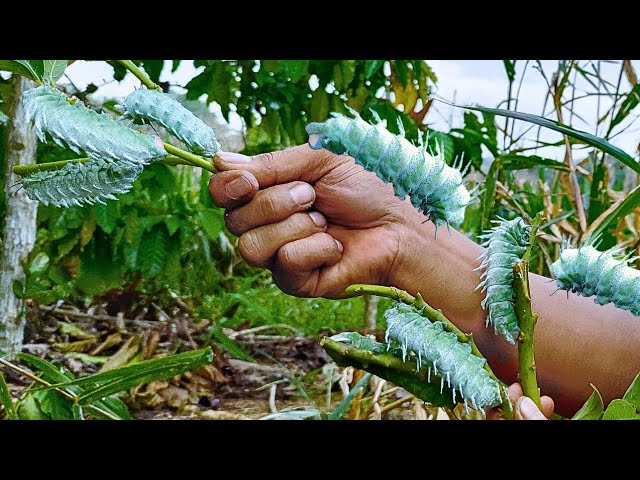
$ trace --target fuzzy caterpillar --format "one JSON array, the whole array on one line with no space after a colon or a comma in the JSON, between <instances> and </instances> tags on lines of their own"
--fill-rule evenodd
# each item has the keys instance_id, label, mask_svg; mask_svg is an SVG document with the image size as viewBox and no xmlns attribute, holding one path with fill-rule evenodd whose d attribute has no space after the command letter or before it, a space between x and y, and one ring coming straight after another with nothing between
<instances>
[{"instance_id":1,"label":"fuzzy caterpillar","mask_svg":"<svg viewBox=\"0 0 640 480\"><path fill-rule=\"evenodd\" d=\"M531 229L522 218L518 217L509 221L501 219L495 227L479 237L487 240L482 244L486 249L478 259L483 261L479 268L484 270L481 276L482 280L478 286L486 295L481 304L483 309L488 309L486 322L493 325L496 334L500 334L508 343L515 345L520 332L513 302L514 298L514 290L513 286L514 276L513 269L516 263L521 260L527 248Z\"/></svg>"},{"instance_id":2,"label":"fuzzy caterpillar","mask_svg":"<svg viewBox=\"0 0 640 480\"><path fill-rule=\"evenodd\" d=\"M33 121L37 134L41 141L45 141L46 133L50 134L55 143L62 146L66 145L77 153L84 151L90 158L110 160L120 160L145 165L151 162L165 157L167 153L160 142L156 143L155 139L149 135L137 133L106 115L98 113L88 108L80 101L70 105L66 96L54 88L44 85L26 92L23 97L27 119Z\"/></svg>"},{"instance_id":3,"label":"fuzzy caterpillar","mask_svg":"<svg viewBox=\"0 0 640 480\"><path fill-rule=\"evenodd\" d=\"M471 354L471 345L459 341L454 333L446 331L442 322L432 322L418 313L413 307L398 303L384 313L387 324L386 340L400 342L404 358L410 350L415 353L419 369L425 362L430 373L432 367L435 373L440 372L443 387L445 379L453 391L454 401L456 390L459 392L466 406L468 402L475 408L482 408L499 405L502 400L501 388L498 382L490 377L484 367L486 360Z\"/></svg>"},{"instance_id":4,"label":"fuzzy caterpillar","mask_svg":"<svg viewBox=\"0 0 640 480\"><path fill-rule=\"evenodd\" d=\"M329 338L334 341L352 345L359 350L369 351L375 354L380 354L387 353L396 356L400 356L402 352L400 348L391 348L389 345L382 343L376 341L367 336L364 336L356 332L342 332Z\"/></svg>"},{"instance_id":5,"label":"fuzzy caterpillar","mask_svg":"<svg viewBox=\"0 0 640 480\"><path fill-rule=\"evenodd\" d=\"M175 137L187 145L192 152L209 157L213 157L220 148L213 130L190 111L169 95L156 90L144 89L138 89L127 96L121 104L116 107L126 117L133 119L139 119L155 121L164 127Z\"/></svg>"},{"instance_id":6,"label":"fuzzy caterpillar","mask_svg":"<svg viewBox=\"0 0 640 480\"><path fill-rule=\"evenodd\" d=\"M64 206L100 203L104 203L103 199L115 199L114 195L128 192L131 188L133 183L143 169L143 165L126 161L115 162L92 158L87 163L73 162L67 163L62 169L54 171L40 171L22 178L22 185L28 195L31 199L40 201L46 205Z\"/></svg>"},{"instance_id":7,"label":"fuzzy caterpillar","mask_svg":"<svg viewBox=\"0 0 640 480\"><path fill-rule=\"evenodd\" d=\"M604 251L600 251L588 244L580 248L569 248L564 244L559 258L550 266L550 270L554 277L559 289L568 290L586 297L595 295L595 303L602 305L612 303L619 308L630 311L634 316L640 316L640 271L627 265L632 259L626 257L621 260L616 259L615 255L621 252L621 248L617 247Z\"/></svg>"},{"instance_id":8,"label":"fuzzy caterpillar","mask_svg":"<svg viewBox=\"0 0 640 480\"><path fill-rule=\"evenodd\" d=\"M373 172L382 180L393 185L395 195L403 201L408 194L414 206L430 218L436 225L449 224L457 225L463 222L465 209L471 200L470 193L463 184L461 171L446 165L442 153L434 157L426 152L426 146L422 145L418 148L404 138L404 131L399 135L394 135L382 126L380 118L374 113L378 123L374 125L367 123L354 111L349 111L356 117L352 119L334 112L331 118L322 123L311 123L306 126L307 134L318 134L318 141L309 145L314 149L324 148L336 154L347 154L352 156L356 162L367 170Z\"/></svg>"}]
</instances>

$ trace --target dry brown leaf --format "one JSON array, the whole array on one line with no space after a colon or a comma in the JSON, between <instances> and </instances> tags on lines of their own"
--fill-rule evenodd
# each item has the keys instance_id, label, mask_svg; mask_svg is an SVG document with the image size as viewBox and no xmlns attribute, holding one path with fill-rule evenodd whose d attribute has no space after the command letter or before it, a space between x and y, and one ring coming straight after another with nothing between
<instances>
[{"instance_id":1,"label":"dry brown leaf","mask_svg":"<svg viewBox=\"0 0 640 480\"><path fill-rule=\"evenodd\" d=\"M128 339L128 341L104 364L100 370L100 372L108 371L122 366L128 363L139 351L141 342L141 335L137 334Z\"/></svg>"},{"instance_id":2,"label":"dry brown leaf","mask_svg":"<svg viewBox=\"0 0 640 480\"><path fill-rule=\"evenodd\" d=\"M91 355L97 355L105 351L114 346L119 345L122 341L122 335L119 333L115 333L110 335L97 347L91 352Z\"/></svg>"}]
</instances>

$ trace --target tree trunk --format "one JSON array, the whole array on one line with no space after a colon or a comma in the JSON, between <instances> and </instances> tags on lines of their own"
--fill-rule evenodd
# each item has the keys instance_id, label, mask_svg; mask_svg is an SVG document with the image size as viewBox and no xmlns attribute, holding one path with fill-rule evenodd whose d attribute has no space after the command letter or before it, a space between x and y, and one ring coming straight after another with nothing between
<instances>
[{"instance_id":1,"label":"tree trunk","mask_svg":"<svg viewBox=\"0 0 640 480\"><path fill-rule=\"evenodd\" d=\"M0 349L12 356L19 352L22 346L25 323L24 301L17 298L14 294L14 283L24 281L25 276L22 266L22 262L31 250L35 242L37 202L30 200L22 189L17 188L18 177L12 171L13 166L35 163L35 158L37 142L35 134L26 120L21 94L34 86L33 82L14 74L13 85L12 106L6 146L5 167L6 222L4 228L3 251L0 255Z\"/></svg>"}]
</instances>

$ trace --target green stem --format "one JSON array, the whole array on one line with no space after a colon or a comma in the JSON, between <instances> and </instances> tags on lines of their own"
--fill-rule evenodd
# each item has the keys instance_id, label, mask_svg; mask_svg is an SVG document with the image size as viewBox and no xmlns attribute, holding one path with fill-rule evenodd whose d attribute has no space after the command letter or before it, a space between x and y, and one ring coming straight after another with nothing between
<instances>
[{"instance_id":1,"label":"green stem","mask_svg":"<svg viewBox=\"0 0 640 480\"><path fill-rule=\"evenodd\" d=\"M78 158L74 159L71 159L53 162L49 162L40 164L18 165L13 167L13 172L18 175L23 176L27 176L37 172L48 171L54 171L59 170L69 163L74 162L86 163L89 159L87 158ZM170 155L157 162L163 164L175 166L180 165L194 166L193 163L187 161L177 156Z\"/></svg>"},{"instance_id":2,"label":"green stem","mask_svg":"<svg viewBox=\"0 0 640 480\"><path fill-rule=\"evenodd\" d=\"M519 327L521 331L518 338L518 361L519 365L518 376L524 394L533 400L536 405L540 408L540 391L537 384L537 380L534 351L534 332L538 317L532 310L529 280L529 261L539 227L544 219L540 211L533 220L529 240L529 245L521 261L517 262L514 268L514 287L515 299L514 304Z\"/></svg>"},{"instance_id":3,"label":"green stem","mask_svg":"<svg viewBox=\"0 0 640 480\"><path fill-rule=\"evenodd\" d=\"M130 60L115 60L128 70L142 82L147 88L162 91L160 87L152 81L146 73L142 71Z\"/></svg>"},{"instance_id":4,"label":"green stem","mask_svg":"<svg viewBox=\"0 0 640 480\"><path fill-rule=\"evenodd\" d=\"M407 292L396 288L376 285L359 284L355 284L346 288L342 295L346 298L351 298L368 294L385 297L411 305L421 312L422 315L433 322L441 322L445 330L454 333L460 342L469 343L471 347L472 354L480 358L485 358L477 347L473 339L472 334L466 334L457 327L439 310L434 309L426 303L419 293L414 297ZM512 405L505 392L502 394L503 400L502 407L505 418L512 418ZM492 379L498 382L504 391L506 385L497 378L487 362L485 362L484 368Z\"/></svg>"},{"instance_id":5,"label":"green stem","mask_svg":"<svg viewBox=\"0 0 640 480\"><path fill-rule=\"evenodd\" d=\"M201 157L197 155L191 153L169 144L164 142L164 147L166 151L176 156L189 162L194 166L198 166L214 174L218 172L213 163L207 161Z\"/></svg>"}]
</instances>

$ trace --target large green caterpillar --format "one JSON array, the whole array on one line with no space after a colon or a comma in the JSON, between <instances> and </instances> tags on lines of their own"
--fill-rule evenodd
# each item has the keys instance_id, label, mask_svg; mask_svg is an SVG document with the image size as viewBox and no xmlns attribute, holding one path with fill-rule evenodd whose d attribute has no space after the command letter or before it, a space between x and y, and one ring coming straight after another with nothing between
<instances>
[{"instance_id":1,"label":"large green caterpillar","mask_svg":"<svg viewBox=\"0 0 640 480\"><path fill-rule=\"evenodd\" d=\"M412 307L399 303L385 312L387 325L386 340L391 345L391 340L400 343L404 359L411 350L416 356L419 369L425 363L430 377L432 367L436 374L440 371L442 389L445 379L452 389L454 403L457 388L465 405L469 404L479 409L500 404L502 400L501 388L498 382L490 377L484 367L486 360L472 354L470 344L459 341L455 334L446 330L441 322L431 322Z\"/></svg>"},{"instance_id":2,"label":"large green caterpillar","mask_svg":"<svg viewBox=\"0 0 640 480\"><path fill-rule=\"evenodd\" d=\"M114 194L125 193L131 189L133 183L143 169L143 165L126 161L114 162L101 159L90 159L87 163L72 162L67 163L62 169L54 171L41 171L22 178L22 185L28 195L31 199L40 201L46 205L64 206L100 203L104 203L102 199L115 199Z\"/></svg>"},{"instance_id":3,"label":"large green caterpillar","mask_svg":"<svg viewBox=\"0 0 640 480\"><path fill-rule=\"evenodd\" d=\"M589 242L580 248L569 248L568 242L563 242L560 257L550 266L550 270L554 277L559 289L568 290L586 297L595 295L595 303L602 305L612 303L619 308L629 310L634 316L640 316L640 271L628 266L628 262L633 260L627 257L620 260L614 257L621 252L620 246L604 251L600 251L593 247Z\"/></svg>"},{"instance_id":4,"label":"large green caterpillar","mask_svg":"<svg viewBox=\"0 0 640 480\"><path fill-rule=\"evenodd\" d=\"M401 134L396 136L391 133L380 124L380 118L374 113L378 123L374 125L367 123L354 111L349 111L356 117L352 119L340 114L332 113L332 118L322 123L309 123L306 128L307 133L319 135L317 141L309 146L314 149L325 148L334 153L351 155L359 165L372 172L384 181L393 184L395 195L403 201L408 194L413 205L428 216L437 225L462 223L466 206L471 202L471 195L463 184L461 172L445 163L442 153L438 153L435 157L426 152L426 143L422 141L419 149L404 138L404 132L400 124Z\"/></svg>"},{"instance_id":5,"label":"large green caterpillar","mask_svg":"<svg viewBox=\"0 0 640 480\"><path fill-rule=\"evenodd\" d=\"M498 225L479 237L487 240L482 244L486 249L478 259L483 261L479 268L484 270L481 276L482 280L478 286L486 295L481 304L483 309L488 309L486 321L488 325L492 324L496 334L500 334L509 344L515 344L520 333L517 318L513 304L514 296L514 289L513 285L514 277L513 269L516 263L521 260L527 248L531 229L522 218L518 217L509 221L502 219L495 221Z\"/></svg>"},{"instance_id":6,"label":"large green caterpillar","mask_svg":"<svg viewBox=\"0 0 640 480\"><path fill-rule=\"evenodd\" d=\"M220 147L213 130L186 108L170 96L157 90L143 89L138 89L127 96L122 103L117 106L118 110L122 112L124 116L129 118L155 121L164 127L178 139L186 144L192 152L209 157L214 156Z\"/></svg>"},{"instance_id":7,"label":"large green caterpillar","mask_svg":"<svg viewBox=\"0 0 640 480\"><path fill-rule=\"evenodd\" d=\"M100 114L88 108L80 100L71 105L66 96L54 88L44 85L26 92L23 97L27 119L33 121L37 134L41 141L45 141L47 132L56 143L62 146L66 145L77 153L84 151L91 158L116 160L123 160L133 163L147 164L155 160L164 158L167 154L162 145L149 135L137 133L106 115Z\"/></svg>"}]
</instances>

